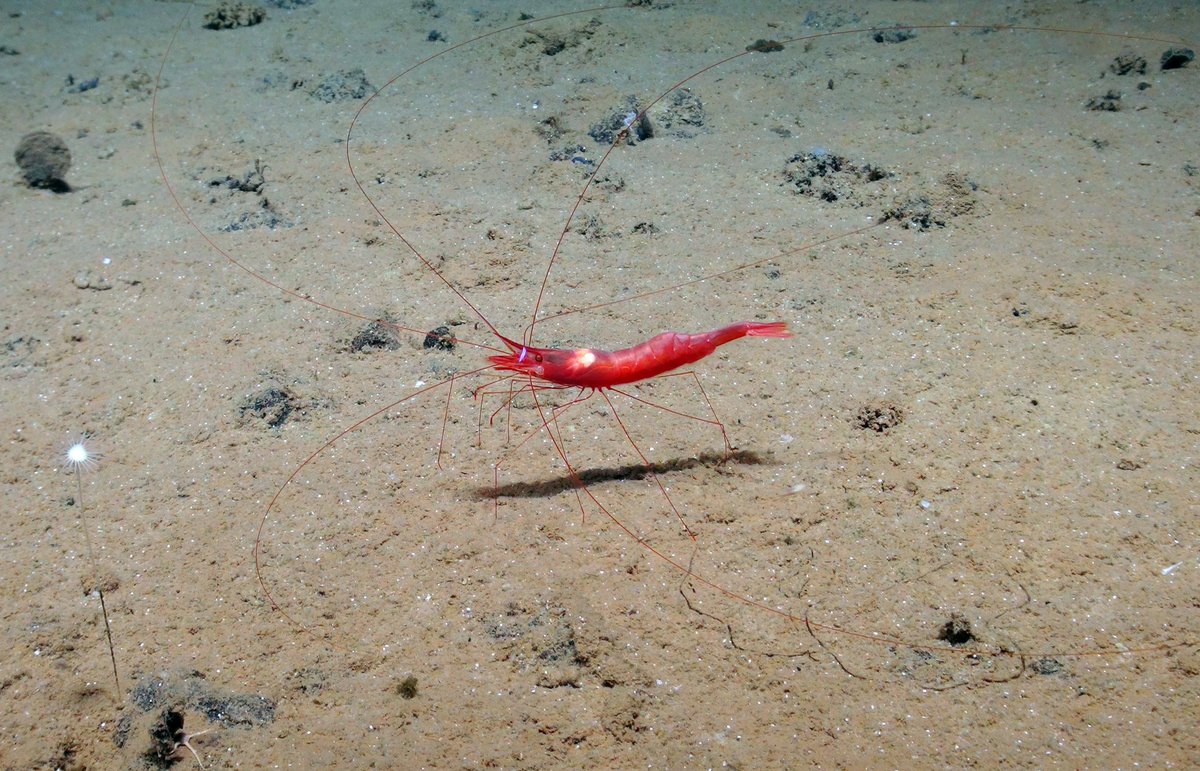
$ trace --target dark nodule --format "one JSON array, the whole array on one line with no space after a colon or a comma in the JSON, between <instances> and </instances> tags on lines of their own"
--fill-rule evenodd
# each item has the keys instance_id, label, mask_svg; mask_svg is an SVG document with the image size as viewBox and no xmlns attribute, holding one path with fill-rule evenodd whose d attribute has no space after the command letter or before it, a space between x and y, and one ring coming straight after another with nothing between
<instances>
[{"instance_id":1,"label":"dark nodule","mask_svg":"<svg viewBox=\"0 0 1200 771\"><path fill-rule=\"evenodd\" d=\"M17 146L14 156L23 178L30 187L48 189L58 193L69 192L71 188L64 179L71 164L71 154L64 141L56 135L45 131L38 131L24 135Z\"/></svg>"},{"instance_id":2,"label":"dark nodule","mask_svg":"<svg viewBox=\"0 0 1200 771\"><path fill-rule=\"evenodd\" d=\"M455 345L455 340L448 326L440 326L427 333L422 346L427 349L452 350Z\"/></svg>"},{"instance_id":3,"label":"dark nodule","mask_svg":"<svg viewBox=\"0 0 1200 771\"><path fill-rule=\"evenodd\" d=\"M976 639L971 630L969 621L955 612L950 618L940 629L937 638L948 643L952 646L963 646Z\"/></svg>"}]
</instances>

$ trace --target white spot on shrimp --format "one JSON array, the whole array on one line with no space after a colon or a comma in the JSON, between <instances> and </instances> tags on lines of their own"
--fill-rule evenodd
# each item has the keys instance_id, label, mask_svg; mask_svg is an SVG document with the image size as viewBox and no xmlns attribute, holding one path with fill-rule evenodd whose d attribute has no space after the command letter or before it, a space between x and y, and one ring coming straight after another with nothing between
<instances>
[{"instance_id":1,"label":"white spot on shrimp","mask_svg":"<svg viewBox=\"0 0 1200 771\"><path fill-rule=\"evenodd\" d=\"M596 355L591 351L587 349L579 349L575 354L577 362L582 366L586 368L592 366L596 360Z\"/></svg>"}]
</instances>

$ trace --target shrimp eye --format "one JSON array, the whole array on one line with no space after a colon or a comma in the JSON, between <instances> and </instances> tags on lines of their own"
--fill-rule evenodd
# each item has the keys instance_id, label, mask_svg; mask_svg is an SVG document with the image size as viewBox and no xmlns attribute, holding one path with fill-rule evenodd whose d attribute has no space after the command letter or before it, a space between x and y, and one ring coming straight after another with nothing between
<instances>
[{"instance_id":1,"label":"shrimp eye","mask_svg":"<svg viewBox=\"0 0 1200 771\"><path fill-rule=\"evenodd\" d=\"M543 358L541 354L536 354L535 357L535 361L539 363L543 361Z\"/></svg>"}]
</instances>

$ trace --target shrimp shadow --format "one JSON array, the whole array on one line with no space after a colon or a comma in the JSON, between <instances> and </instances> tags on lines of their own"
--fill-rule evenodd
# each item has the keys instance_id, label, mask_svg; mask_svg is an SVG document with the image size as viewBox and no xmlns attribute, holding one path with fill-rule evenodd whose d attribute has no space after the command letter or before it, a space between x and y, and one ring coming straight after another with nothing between
<instances>
[{"instance_id":1,"label":"shrimp shadow","mask_svg":"<svg viewBox=\"0 0 1200 771\"><path fill-rule=\"evenodd\" d=\"M768 465L775 463L772 453L749 450L734 450L730 453L716 452L705 452L693 457L681 458L647 464L635 464L606 468L579 469L576 476L585 487L616 481L637 481L656 475L664 475L700 467L716 468L728 464L737 464L749 466ZM495 486L478 487L475 491L476 496L483 499L516 498L549 498L574 489L578 482L568 474L554 478L529 482L517 482Z\"/></svg>"}]
</instances>

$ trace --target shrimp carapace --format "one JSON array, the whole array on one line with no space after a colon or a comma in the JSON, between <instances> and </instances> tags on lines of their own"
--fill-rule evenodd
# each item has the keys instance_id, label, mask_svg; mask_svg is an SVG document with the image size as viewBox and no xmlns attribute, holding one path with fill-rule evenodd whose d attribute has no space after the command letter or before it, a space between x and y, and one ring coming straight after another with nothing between
<instances>
[{"instance_id":1,"label":"shrimp carapace","mask_svg":"<svg viewBox=\"0 0 1200 771\"><path fill-rule=\"evenodd\" d=\"M785 322L739 322L713 331L695 334L665 332L633 347L610 352L596 349L552 349L531 347L501 337L512 353L490 356L490 361L499 369L523 374L560 385L600 389L638 382L670 371L708 356L720 346L743 337L763 337L784 338L792 336Z\"/></svg>"}]
</instances>

